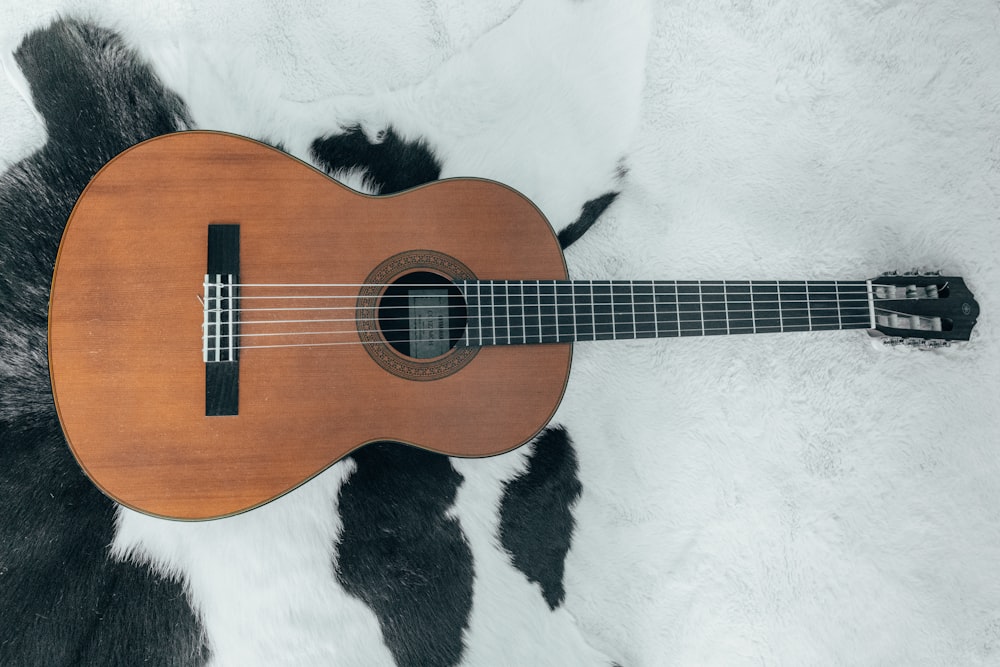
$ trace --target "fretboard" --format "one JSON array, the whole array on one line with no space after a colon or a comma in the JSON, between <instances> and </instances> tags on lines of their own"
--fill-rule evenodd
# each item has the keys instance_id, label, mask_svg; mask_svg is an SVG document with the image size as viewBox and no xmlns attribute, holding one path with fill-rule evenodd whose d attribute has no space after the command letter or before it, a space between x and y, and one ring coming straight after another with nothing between
<instances>
[{"instance_id":1,"label":"fretboard","mask_svg":"<svg viewBox=\"0 0 1000 667\"><path fill-rule=\"evenodd\" d=\"M868 291L865 281L469 281L456 283L466 299L467 316L466 345L530 344L642 338L814 331L869 328L870 322Z\"/></svg>"}]
</instances>

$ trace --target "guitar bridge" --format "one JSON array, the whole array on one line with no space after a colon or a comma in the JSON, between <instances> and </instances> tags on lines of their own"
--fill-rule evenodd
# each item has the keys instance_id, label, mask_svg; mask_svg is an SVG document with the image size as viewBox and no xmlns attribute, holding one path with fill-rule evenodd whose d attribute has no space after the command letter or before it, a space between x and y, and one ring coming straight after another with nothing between
<instances>
[{"instance_id":1,"label":"guitar bridge","mask_svg":"<svg viewBox=\"0 0 1000 667\"><path fill-rule=\"evenodd\" d=\"M238 414L239 356L239 298L238 293L239 271L239 224L209 224L208 229L208 251L207 272L204 279L202 353L206 371L206 395L205 416L229 416Z\"/></svg>"}]
</instances>

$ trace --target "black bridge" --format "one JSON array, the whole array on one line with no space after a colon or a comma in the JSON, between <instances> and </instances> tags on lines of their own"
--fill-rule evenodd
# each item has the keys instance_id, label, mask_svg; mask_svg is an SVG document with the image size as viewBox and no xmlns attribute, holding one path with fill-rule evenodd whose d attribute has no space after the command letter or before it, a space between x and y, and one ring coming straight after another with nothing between
<instances>
[{"instance_id":1,"label":"black bridge","mask_svg":"<svg viewBox=\"0 0 1000 667\"><path fill-rule=\"evenodd\" d=\"M205 416L225 416L238 414L239 360L239 339L238 296L240 249L240 228L238 224L210 224L208 228L207 261L203 300L204 314L203 325L203 359L206 371L206 393Z\"/></svg>"}]
</instances>

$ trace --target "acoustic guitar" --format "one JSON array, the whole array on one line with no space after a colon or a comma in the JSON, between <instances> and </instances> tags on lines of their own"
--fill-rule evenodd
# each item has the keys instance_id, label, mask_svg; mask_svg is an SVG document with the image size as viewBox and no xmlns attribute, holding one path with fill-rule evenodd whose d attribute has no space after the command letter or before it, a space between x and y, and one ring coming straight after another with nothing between
<instances>
[{"instance_id":1,"label":"acoustic guitar","mask_svg":"<svg viewBox=\"0 0 1000 667\"><path fill-rule=\"evenodd\" d=\"M473 457L503 453L531 440L549 422L564 392L575 342L662 337L867 329L896 341L967 341L980 309L961 278L932 275L889 275L869 280L787 281L666 281L570 280L557 238L539 210L522 195L498 183L475 179L446 180L387 197L358 194L278 150L239 136L197 131L162 136L132 147L102 167L79 198L62 237L51 287L48 340L51 381L57 410L67 441L84 471L110 498L139 511L180 520L228 516L260 505L290 491L365 443L390 439L454 456Z\"/></svg>"}]
</instances>

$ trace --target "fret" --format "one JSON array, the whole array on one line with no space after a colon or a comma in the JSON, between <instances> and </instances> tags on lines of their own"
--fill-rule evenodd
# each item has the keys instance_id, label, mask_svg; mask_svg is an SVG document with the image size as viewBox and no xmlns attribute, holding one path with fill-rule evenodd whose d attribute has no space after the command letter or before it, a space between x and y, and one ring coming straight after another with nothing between
<instances>
[{"instance_id":1,"label":"fret","mask_svg":"<svg viewBox=\"0 0 1000 667\"><path fill-rule=\"evenodd\" d=\"M621 281L614 281L611 288L612 294L613 317L615 337L619 339L630 339L635 337L633 306L631 299L631 289L628 283Z\"/></svg>"},{"instance_id":2,"label":"fret","mask_svg":"<svg viewBox=\"0 0 1000 667\"><path fill-rule=\"evenodd\" d=\"M575 333L575 341L590 341L595 340L595 333L593 299L592 280L590 284L580 283L575 283L574 293Z\"/></svg>"},{"instance_id":3,"label":"fret","mask_svg":"<svg viewBox=\"0 0 1000 667\"><path fill-rule=\"evenodd\" d=\"M785 332L784 314L782 305L781 290L777 289L778 314L779 316L779 332Z\"/></svg>"},{"instance_id":4,"label":"fret","mask_svg":"<svg viewBox=\"0 0 1000 667\"><path fill-rule=\"evenodd\" d=\"M721 335L729 333L729 316L725 283L706 282L700 284L702 312L704 320L703 325L705 335Z\"/></svg>"},{"instance_id":5,"label":"fret","mask_svg":"<svg viewBox=\"0 0 1000 667\"><path fill-rule=\"evenodd\" d=\"M485 332L485 336L488 344L491 345L495 344L497 340L496 326L493 320L493 289L492 280L485 283L483 286L485 288L480 296L483 312L483 321L482 325Z\"/></svg>"},{"instance_id":6,"label":"fret","mask_svg":"<svg viewBox=\"0 0 1000 667\"><path fill-rule=\"evenodd\" d=\"M729 304L728 295L727 284L725 280L722 281L723 299L725 316L726 332L727 335L731 333L730 330Z\"/></svg>"},{"instance_id":7,"label":"fret","mask_svg":"<svg viewBox=\"0 0 1000 667\"><path fill-rule=\"evenodd\" d=\"M679 336L679 323L677 319L677 302L676 285L660 281L653 283L654 307L656 314L656 328L659 335L664 336Z\"/></svg>"},{"instance_id":8,"label":"fret","mask_svg":"<svg viewBox=\"0 0 1000 667\"><path fill-rule=\"evenodd\" d=\"M701 311L701 298L699 285L695 283L677 283L677 313L680 336L703 335L703 330Z\"/></svg>"},{"instance_id":9,"label":"fret","mask_svg":"<svg viewBox=\"0 0 1000 667\"><path fill-rule=\"evenodd\" d=\"M796 332L809 331L811 326L809 314L806 283L802 281L788 281L778 283L778 292L781 303L780 311L782 320L781 331L790 332Z\"/></svg>"},{"instance_id":10,"label":"fret","mask_svg":"<svg viewBox=\"0 0 1000 667\"><path fill-rule=\"evenodd\" d=\"M805 298L807 313L808 322L808 326L809 330L813 330L814 326L813 322L812 309L812 304L811 295L809 289L809 284L808 281L805 285Z\"/></svg>"},{"instance_id":11,"label":"fret","mask_svg":"<svg viewBox=\"0 0 1000 667\"><path fill-rule=\"evenodd\" d=\"M523 307L522 284L518 281L511 281L506 283L507 291L508 327L510 341L512 344L517 342L526 343L527 341L526 331L524 322Z\"/></svg>"},{"instance_id":12,"label":"fret","mask_svg":"<svg viewBox=\"0 0 1000 667\"><path fill-rule=\"evenodd\" d=\"M536 280L535 283L537 299L538 325L538 334L539 342L544 342L543 332L542 311L541 282L542 281Z\"/></svg>"},{"instance_id":13,"label":"fret","mask_svg":"<svg viewBox=\"0 0 1000 667\"><path fill-rule=\"evenodd\" d=\"M635 338L653 338L658 336L657 317L654 304L653 283L649 281L634 281L632 287L634 308Z\"/></svg>"},{"instance_id":14,"label":"fret","mask_svg":"<svg viewBox=\"0 0 1000 667\"><path fill-rule=\"evenodd\" d=\"M867 285L863 283L838 283L837 288L837 295L841 313L842 328L870 328L870 318Z\"/></svg>"},{"instance_id":15,"label":"fret","mask_svg":"<svg viewBox=\"0 0 1000 667\"><path fill-rule=\"evenodd\" d=\"M749 297L751 317L751 323L752 329L751 333L757 333L756 322L756 317L754 301L753 294L753 281L748 281L749 293Z\"/></svg>"},{"instance_id":16,"label":"fret","mask_svg":"<svg viewBox=\"0 0 1000 667\"><path fill-rule=\"evenodd\" d=\"M680 298L680 295L677 281L673 281L673 285L675 298L675 308L674 312L677 326L677 335L682 336L681 329Z\"/></svg>"},{"instance_id":17,"label":"fret","mask_svg":"<svg viewBox=\"0 0 1000 667\"><path fill-rule=\"evenodd\" d=\"M520 284L522 303L523 333L525 343L542 343L541 328L541 315L538 282L525 281Z\"/></svg>"},{"instance_id":18,"label":"fret","mask_svg":"<svg viewBox=\"0 0 1000 667\"><path fill-rule=\"evenodd\" d=\"M541 338L543 343L551 343L560 341L557 324L555 281L547 281L543 282L539 282L539 292L541 325Z\"/></svg>"},{"instance_id":19,"label":"fret","mask_svg":"<svg viewBox=\"0 0 1000 667\"><path fill-rule=\"evenodd\" d=\"M612 304L611 285L609 281L600 281L592 285L592 293L594 316L595 340L606 340L614 338L614 320Z\"/></svg>"},{"instance_id":20,"label":"fret","mask_svg":"<svg viewBox=\"0 0 1000 667\"><path fill-rule=\"evenodd\" d=\"M556 284L557 320L557 327L559 340L564 341L571 341L575 340L575 318L572 283L563 281Z\"/></svg>"},{"instance_id":21,"label":"fret","mask_svg":"<svg viewBox=\"0 0 1000 667\"><path fill-rule=\"evenodd\" d=\"M466 332L464 338L464 342L459 343L468 346L482 345L479 335L479 328L480 319L477 307L478 299L473 293L473 286L478 287L478 283L471 283L468 281L463 281L459 286L460 291L465 304L466 316Z\"/></svg>"},{"instance_id":22,"label":"fret","mask_svg":"<svg viewBox=\"0 0 1000 667\"><path fill-rule=\"evenodd\" d=\"M494 344L500 345L509 344L509 315L507 307L506 286L503 281L491 281L491 287L493 307L494 337Z\"/></svg>"},{"instance_id":23,"label":"fret","mask_svg":"<svg viewBox=\"0 0 1000 667\"><path fill-rule=\"evenodd\" d=\"M843 329L843 321L841 307L840 289L838 281L834 281L833 285L834 285L835 296L834 296L837 306L837 312L838 326Z\"/></svg>"},{"instance_id":24,"label":"fret","mask_svg":"<svg viewBox=\"0 0 1000 667\"><path fill-rule=\"evenodd\" d=\"M591 311L592 329L593 335L591 340L597 340L597 333L596 308L594 307L595 299L594 280L590 280L589 287L590 285L590 295Z\"/></svg>"},{"instance_id":25,"label":"fret","mask_svg":"<svg viewBox=\"0 0 1000 667\"><path fill-rule=\"evenodd\" d=\"M750 334L755 332L755 324L751 296L751 284L747 282L728 282L725 289L727 305L727 322L729 332L733 334Z\"/></svg>"},{"instance_id":26,"label":"fret","mask_svg":"<svg viewBox=\"0 0 1000 667\"><path fill-rule=\"evenodd\" d=\"M751 302L753 306L754 333L765 333L782 331L785 324L782 318L783 306L779 302L779 282L757 282L751 284Z\"/></svg>"},{"instance_id":27,"label":"fret","mask_svg":"<svg viewBox=\"0 0 1000 667\"><path fill-rule=\"evenodd\" d=\"M632 330L636 338L638 337L636 327L636 309L635 304L634 281L628 281L629 291L629 302L631 307L632 323Z\"/></svg>"},{"instance_id":28,"label":"fret","mask_svg":"<svg viewBox=\"0 0 1000 667\"><path fill-rule=\"evenodd\" d=\"M811 281L806 283L806 289L808 301L810 324L810 330L829 330L842 328L842 322L840 310L840 306L835 283Z\"/></svg>"},{"instance_id":29,"label":"fret","mask_svg":"<svg viewBox=\"0 0 1000 667\"><path fill-rule=\"evenodd\" d=\"M705 333L704 301L702 289L702 284L700 280L697 282L698 290L699 312L701 323L701 333L704 337Z\"/></svg>"}]
</instances>

